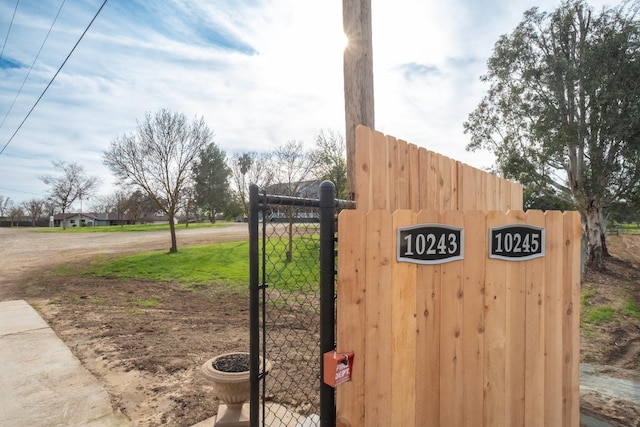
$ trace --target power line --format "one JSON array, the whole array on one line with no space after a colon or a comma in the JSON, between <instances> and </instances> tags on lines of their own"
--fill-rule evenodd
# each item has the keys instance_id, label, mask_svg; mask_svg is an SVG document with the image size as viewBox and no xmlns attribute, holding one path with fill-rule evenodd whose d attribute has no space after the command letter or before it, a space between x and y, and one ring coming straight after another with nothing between
<instances>
[{"instance_id":1,"label":"power line","mask_svg":"<svg viewBox=\"0 0 640 427\"><path fill-rule=\"evenodd\" d=\"M97 18L99 14L103 8L106 4L108 0L104 0L104 1L86 28L54 75L43 91L20 124L16 130L12 135L7 142L0 151L0 155L2 154L29 117L55 79L79 44L93 23Z\"/></svg>"},{"instance_id":2,"label":"power line","mask_svg":"<svg viewBox=\"0 0 640 427\"><path fill-rule=\"evenodd\" d=\"M2 187L0 187L0 190L3 190L17 193L33 195L44 197L42 194L35 193L18 190Z\"/></svg>"},{"instance_id":3,"label":"power line","mask_svg":"<svg viewBox=\"0 0 640 427\"><path fill-rule=\"evenodd\" d=\"M4 42L2 47L2 51L0 51L0 61L2 58L3 54L6 44L8 40L11 29L13 24L20 0L17 0L16 3L12 17L7 33L7 35Z\"/></svg>"},{"instance_id":4,"label":"power line","mask_svg":"<svg viewBox=\"0 0 640 427\"><path fill-rule=\"evenodd\" d=\"M54 19L48 32L45 37L41 46L24 79L15 97L2 121L0 124L0 129L3 126L12 109L24 86L46 42L55 24L64 5L66 0L63 0Z\"/></svg>"}]
</instances>

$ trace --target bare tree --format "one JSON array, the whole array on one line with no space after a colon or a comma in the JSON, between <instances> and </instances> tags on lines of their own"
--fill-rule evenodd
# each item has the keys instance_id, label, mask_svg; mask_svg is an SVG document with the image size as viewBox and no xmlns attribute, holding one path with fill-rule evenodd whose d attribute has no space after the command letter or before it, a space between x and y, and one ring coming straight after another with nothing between
<instances>
[{"instance_id":1,"label":"bare tree","mask_svg":"<svg viewBox=\"0 0 640 427\"><path fill-rule=\"evenodd\" d=\"M87 177L82 166L76 163L67 163L63 161L53 161L54 168L60 172L60 175L56 176L45 175L40 177L43 182L50 186L50 199L54 201L61 209L63 216L62 221L63 229L66 229L65 216L67 209L78 199L85 198L90 195L95 188L97 183L97 177Z\"/></svg>"},{"instance_id":2,"label":"bare tree","mask_svg":"<svg viewBox=\"0 0 640 427\"><path fill-rule=\"evenodd\" d=\"M9 215L11 223L11 227L15 226L14 225L14 224L18 225L18 223L24 219L24 211L22 207L18 205L13 205L10 209L9 211Z\"/></svg>"},{"instance_id":3,"label":"bare tree","mask_svg":"<svg viewBox=\"0 0 640 427\"><path fill-rule=\"evenodd\" d=\"M13 205L13 202L10 197L6 196L6 197L0 195L0 220L4 218L9 212Z\"/></svg>"},{"instance_id":4,"label":"bare tree","mask_svg":"<svg viewBox=\"0 0 640 427\"><path fill-rule=\"evenodd\" d=\"M155 201L149 199L151 198L139 190L137 190L129 194L123 194L119 202L119 212L125 213L127 217L132 224L136 224L144 218L145 214L149 214L155 206Z\"/></svg>"},{"instance_id":5,"label":"bare tree","mask_svg":"<svg viewBox=\"0 0 640 427\"><path fill-rule=\"evenodd\" d=\"M212 133L205 123L203 118L195 119L190 124L184 115L163 109L154 114L147 113L143 122L138 124L137 132L117 138L113 141L109 150L104 153L104 162L118 178L122 179L125 183L139 187L151 197L157 205L169 218L171 241L170 253L177 253L177 243L175 231L175 218L180 205L183 187L190 181L191 168L200 151L208 144L212 142Z\"/></svg>"},{"instance_id":6,"label":"bare tree","mask_svg":"<svg viewBox=\"0 0 640 427\"><path fill-rule=\"evenodd\" d=\"M334 183L337 197L344 199L348 198L347 177L347 172L346 149L345 141L342 135L330 129L326 134L322 129L316 139L316 146L310 154L314 157L318 173L321 180L328 180Z\"/></svg>"},{"instance_id":7,"label":"bare tree","mask_svg":"<svg viewBox=\"0 0 640 427\"><path fill-rule=\"evenodd\" d=\"M25 213L30 217L32 222L32 226L35 227L36 225L36 221L40 219L44 211L44 208L46 201L42 199L37 199L33 198L29 200L22 203L22 207Z\"/></svg>"},{"instance_id":8,"label":"bare tree","mask_svg":"<svg viewBox=\"0 0 640 427\"><path fill-rule=\"evenodd\" d=\"M290 141L274 150L274 172L276 183L270 187L277 194L295 197L305 197L309 194L303 194L302 190L307 188L309 184L309 180L317 179L317 159L309 152L305 151L302 142L294 141ZM291 261L293 254L293 228L295 220L295 213L293 207L288 206L283 208L288 221L288 232L289 236L288 249L286 255L287 261Z\"/></svg>"}]
</instances>

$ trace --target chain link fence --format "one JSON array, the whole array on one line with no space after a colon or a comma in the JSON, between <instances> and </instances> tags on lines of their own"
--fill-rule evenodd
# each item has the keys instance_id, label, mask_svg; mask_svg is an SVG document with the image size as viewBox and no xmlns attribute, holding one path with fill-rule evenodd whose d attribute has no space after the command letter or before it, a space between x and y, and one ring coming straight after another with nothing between
<instances>
[{"instance_id":1,"label":"chain link fence","mask_svg":"<svg viewBox=\"0 0 640 427\"><path fill-rule=\"evenodd\" d=\"M305 199L279 196L257 195L257 188L253 189L250 235L252 242L252 353L255 365L252 377L251 426L271 426L320 425L321 414L330 423L335 423L335 405L333 389L321 383L321 354L335 346L335 295L334 276L335 210L336 202L333 196L333 184L328 183L325 193L330 195L324 207L319 199ZM258 366L258 355L263 359L262 365Z\"/></svg>"}]
</instances>

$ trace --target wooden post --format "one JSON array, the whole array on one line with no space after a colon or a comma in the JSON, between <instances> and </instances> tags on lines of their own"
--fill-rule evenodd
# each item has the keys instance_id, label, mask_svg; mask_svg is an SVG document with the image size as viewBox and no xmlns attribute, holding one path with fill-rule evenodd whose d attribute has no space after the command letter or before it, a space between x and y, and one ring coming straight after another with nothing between
<instances>
[{"instance_id":1,"label":"wooden post","mask_svg":"<svg viewBox=\"0 0 640 427\"><path fill-rule=\"evenodd\" d=\"M371 0L343 0L343 28L349 42L344 52L344 81L347 159L347 185L350 198L355 201L355 127L361 124L374 129L374 101L373 78L372 43Z\"/></svg>"}]
</instances>

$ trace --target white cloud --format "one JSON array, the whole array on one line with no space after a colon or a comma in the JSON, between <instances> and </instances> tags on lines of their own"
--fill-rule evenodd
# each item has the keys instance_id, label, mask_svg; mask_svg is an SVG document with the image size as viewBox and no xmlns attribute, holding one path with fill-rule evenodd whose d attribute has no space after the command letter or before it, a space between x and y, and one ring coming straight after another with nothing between
<instances>
[{"instance_id":1,"label":"white cloud","mask_svg":"<svg viewBox=\"0 0 640 427\"><path fill-rule=\"evenodd\" d=\"M228 153L247 150L267 150L294 138L311 144L321 128L344 132L342 2L317 0L177 0L153 2L142 1L109 2L29 119L0 158L0 193L18 201L47 191L37 176L54 172L50 160L76 161L107 184L101 189L108 192L114 180L102 163L102 153L116 136L133 131L146 112L167 108L184 113L188 117L203 116L214 132L216 142ZM479 80L498 35L511 31L534 2L471 0L428 2L417 0L372 0L373 20L376 127L382 131L477 166L489 166L491 155L465 152L468 137L462 134L462 123L480 99L483 88ZM95 13L103 0L88 0L84 2L67 2L45 48L12 112L0 130L0 149L7 141ZM22 0L3 57L30 66L59 6L38 0ZM0 68L0 121L23 79L27 68ZM13 2L0 2L0 43L7 31L14 6ZM556 2L544 0L538 5L545 11L557 6Z\"/></svg>"}]
</instances>

